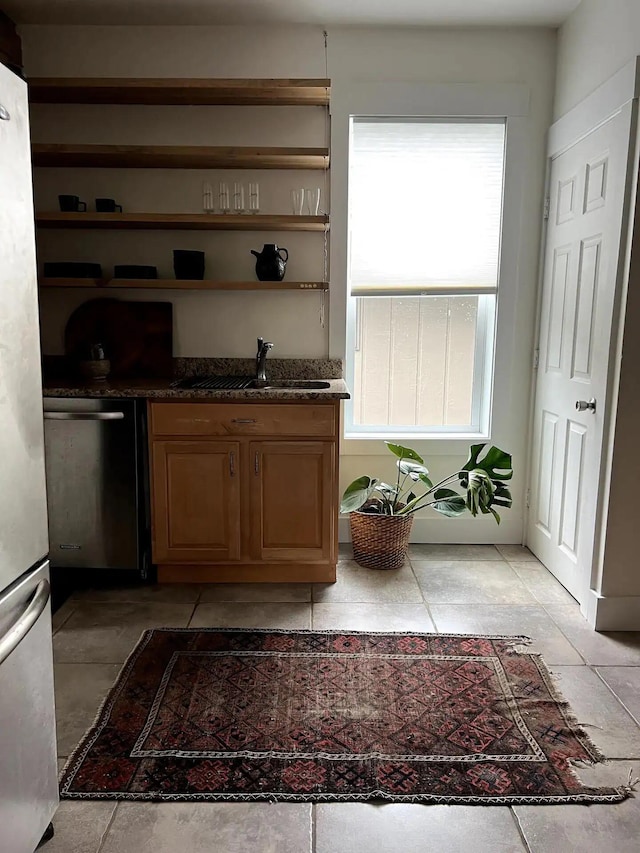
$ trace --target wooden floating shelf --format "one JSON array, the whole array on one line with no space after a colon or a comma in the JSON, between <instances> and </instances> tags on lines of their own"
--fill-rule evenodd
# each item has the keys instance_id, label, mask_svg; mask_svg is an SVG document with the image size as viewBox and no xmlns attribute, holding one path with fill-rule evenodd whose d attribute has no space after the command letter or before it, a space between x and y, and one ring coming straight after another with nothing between
<instances>
[{"instance_id":1,"label":"wooden floating shelf","mask_svg":"<svg viewBox=\"0 0 640 853\"><path fill-rule=\"evenodd\" d=\"M162 78L47 78L39 77L29 79L29 94L31 103L109 104L166 105L208 105L327 106L330 98L330 79L250 79Z\"/></svg>"},{"instance_id":2,"label":"wooden floating shelf","mask_svg":"<svg viewBox=\"0 0 640 853\"><path fill-rule=\"evenodd\" d=\"M106 284L106 280L86 277L78 278L46 277L44 278L39 278L38 283L40 287L51 287L80 288L91 288L102 287Z\"/></svg>"},{"instance_id":3,"label":"wooden floating shelf","mask_svg":"<svg viewBox=\"0 0 640 853\"><path fill-rule=\"evenodd\" d=\"M262 147L148 146L45 144L35 143L32 147L33 165L41 167L149 168L210 169L280 169L325 170L329 164L329 150L325 148Z\"/></svg>"},{"instance_id":4,"label":"wooden floating shelf","mask_svg":"<svg viewBox=\"0 0 640 853\"><path fill-rule=\"evenodd\" d=\"M312 216L284 215L194 214L132 213L106 213L46 212L36 214L36 225L41 228L56 229L159 230L212 230L235 231L307 231L322 232L329 227L329 219L328 215Z\"/></svg>"},{"instance_id":5,"label":"wooden floating shelf","mask_svg":"<svg viewBox=\"0 0 640 853\"><path fill-rule=\"evenodd\" d=\"M83 287L109 289L152 289L250 291L270 290L289 291L327 291L329 287L328 282L283 282L193 280L159 279L126 279L56 278L48 277L39 279L39 287L50 288L68 288Z\"/></svg>"}]
</instances>

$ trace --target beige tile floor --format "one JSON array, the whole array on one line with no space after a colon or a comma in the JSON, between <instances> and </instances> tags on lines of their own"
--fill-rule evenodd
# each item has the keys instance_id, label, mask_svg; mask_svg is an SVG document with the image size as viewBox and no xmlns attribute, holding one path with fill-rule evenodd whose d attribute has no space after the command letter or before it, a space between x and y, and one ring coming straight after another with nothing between
<instances>
[{"instance_id":1,"label":"beige tile floor","mask_svg":"<svg viewBox=\"0 0 640 853\"><path fill-rule=\"evenodd\" d=\"M625 784L630 772L640 777L640 633L594 634L584 622L574 601L529 552L518 547L420 545L411 547L410 562L398 572L372 572L356 565L345 547L336 585L172 586L83 591L69 599L53 618L59 752L64 760L93 718L100 702L143 628L158 626L216 626L429 631L529 635L560 682L561 688L597 745L612 759L608 764L578 772L588 784ZM640 794L618 805L499 807L343 804L147 803L63 802L55 819L56 837L42 850L48 853L306 853L454 853L471 848L476 853L548 853L559 850L586 853L637 853L640 849Z\"/></svg>"}]
</instances>

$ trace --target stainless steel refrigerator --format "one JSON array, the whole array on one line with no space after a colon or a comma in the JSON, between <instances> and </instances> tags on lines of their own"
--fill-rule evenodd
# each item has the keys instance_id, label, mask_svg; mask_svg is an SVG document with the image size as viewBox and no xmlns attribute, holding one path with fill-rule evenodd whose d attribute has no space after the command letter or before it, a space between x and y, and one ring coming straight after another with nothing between
<instances>
[{"instance_id":1,"label":"stainless steel refrigerator","mask_svg":"<svg viewBox=\"0 0 640 853\"><path fill-rule=\"evenodd\" d=\"M38 311L27 91L26 83L0 63L0 852L5 853L32 853L48 827L58 803L49 576Z\"/></svg>"}]
</instances>

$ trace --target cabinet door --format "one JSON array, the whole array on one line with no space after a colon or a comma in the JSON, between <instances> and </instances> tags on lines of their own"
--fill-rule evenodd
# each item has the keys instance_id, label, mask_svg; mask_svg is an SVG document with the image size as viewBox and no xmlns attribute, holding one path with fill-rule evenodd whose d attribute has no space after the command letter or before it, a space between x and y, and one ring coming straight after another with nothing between
<instances>
[{"instance_id":1,"label":"cabinet door","mask_svg":"<svg viewBox=\"0 0 640 853\"><path fill-rule=\"evenodd\" d=\"M330 561L335 558L333 541L335 537L336 521L334 510L335 496L335 446L333 442L311 441L265 441L250 443L250 460L252 467L249 478L251 482L251 503L250 525L253 558L272 562L295 561Z\"/></svg>"},{"instance_id":2,"label":"cabinet door","mask_svg":"<svg viewBox=\"0 0 640 853\"><path fill-rule=\"evenodd\" d=\"M240 559L240 479L239 474L240 444L232 441L152 441L153 556L154 562L220 562Z\"/></svg>"}]
</instances>

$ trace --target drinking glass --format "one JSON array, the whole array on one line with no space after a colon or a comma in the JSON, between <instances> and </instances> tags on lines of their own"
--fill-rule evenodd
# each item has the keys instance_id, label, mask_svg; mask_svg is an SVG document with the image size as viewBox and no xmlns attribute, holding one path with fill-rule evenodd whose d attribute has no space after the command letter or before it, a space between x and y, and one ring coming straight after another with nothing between
<instances>
[{"instance_id":1,"label":"drinking glass","mask_svg":"<svg viewBox=\"0 0 640 853\"><path fill-rule=\"evenodd\" d=\"M303 215L304 199L305 192L302 188L300 189L293 189L291 192L292 206L294 215Z\"/></svg>"},{"instance_id":2,"label":"drinking glass","mask_svg":"<svg viewBox=\"0 0 640 853\"><path fill-rule=\"evenodd\" d=\"M254 214L258 213L260 208L259 197L259 184L256 182L249 182L249 209L250 213Z\"/></svg>"},{"instance_id":3,"label":"drinking glass","mask_svg":"<svg viewBox=\"0 0 640 853\"><path fill-rule=\"evenodd\" d=\"M304 191L304 195L306 202L306 207L308 215L316 216L318 215L319 209L321 192L320 188L306 188Z\"/></svg>"},{"instance_id":4,"label":"drinking glass","mask_svg":"<svg viewBox=\"0 0 640 853\"><path fill-rule=\"evenodd\" d=\"M244 187L242 183L236 182L234 184L234 191L233 195L234 203L234 213L245 213L245 198Z\"/></svg>"},{"instance_id":5,"label":"drinking glass","mask_svg":"<svg viewBox=\"0 0 640 853\"><path fill-rule=\"evenodd\" d=\"M222 213L228 213L230 210L229 185L225 182L221 182L219 185L219 207Z\"/></svg>"},{"instance_id":6,"label":"drinking glass","mask_svg":"<svg viewBox=\"0 0 640 853\"><path fill-rule=\"evenodd\" d=\"M213 200L213 193L212 188L210 183L204 181L203 186L203 209L205 213L212 213L215 208Z\"/></svg>"}]
</instances>

